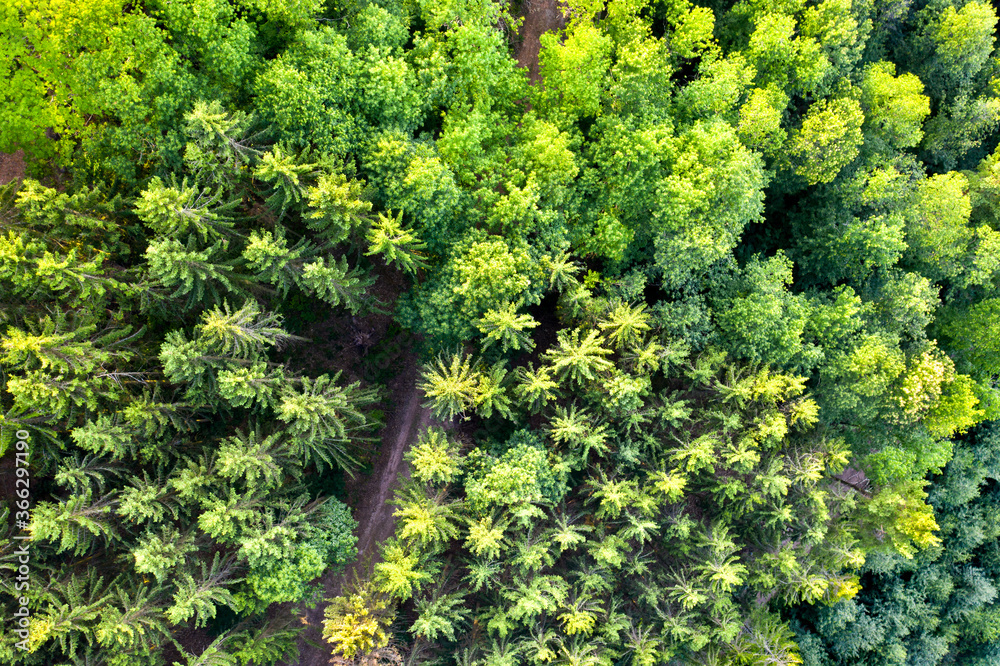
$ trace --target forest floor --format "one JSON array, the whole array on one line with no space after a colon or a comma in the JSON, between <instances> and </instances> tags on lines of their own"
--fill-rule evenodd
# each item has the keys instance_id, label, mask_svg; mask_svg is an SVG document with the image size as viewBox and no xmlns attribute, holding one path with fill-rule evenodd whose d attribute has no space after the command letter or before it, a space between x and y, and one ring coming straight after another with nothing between
<instances>
[{"instance_id":1,"label":"forest floor","mask_svg":"<svg viewBox=\"0 0 1000 666\"><path fill-rule=\"evenodd\" d=\"M25 176L25 163L23 150L19 150L14 153L0 153L0 186L4 185L13 180L22 180Z\"/></svg>"}]
</instances>

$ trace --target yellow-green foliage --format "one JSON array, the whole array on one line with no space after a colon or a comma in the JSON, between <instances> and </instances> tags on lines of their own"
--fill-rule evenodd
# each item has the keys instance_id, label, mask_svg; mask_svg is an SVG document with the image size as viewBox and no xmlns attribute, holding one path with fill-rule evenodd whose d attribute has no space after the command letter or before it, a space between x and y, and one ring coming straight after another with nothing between
<instances>
[{"instance_id":1,"label":"yellow-green foliage","mask_svg":"<svg viewBox=\"0 0 1000 666\"><path fill-rule=\"evenodd\" d=\"M349 659L354 659L388 646L390 636L388 630L394 618L394 613L391 609L389 600L374 593L366 586L359 590L330 600L324 612L323 631L323 638L330 643L335 654L339 654Z\"/></svg>"}]
</instances>

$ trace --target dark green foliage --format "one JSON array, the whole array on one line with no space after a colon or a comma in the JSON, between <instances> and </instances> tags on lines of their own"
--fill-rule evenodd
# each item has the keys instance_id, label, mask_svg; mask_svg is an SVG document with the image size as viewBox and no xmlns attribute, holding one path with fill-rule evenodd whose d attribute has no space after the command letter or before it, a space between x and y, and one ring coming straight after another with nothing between
<instances>
[{"instance_id":1,"label":"dark green foliage","mask_svg":"<svg viewBox=\"0 0 1000 666\"><path fill-rule=\"evenodd\" d=\"M997 521L997 479L1000 474L1000 439L994 425L980 427L958 442L954 456L940 477L936 477L928 490L940 527L941 544L922 552L910 561L893 555L871 556L862 571L863 589L856 598L827 608L791 611L806 666L842 664L882 665L915 663L928 664L958 663L976 665L992 663L1000 647L1000 634L997 630L997 587L1000 583L997 554L1000 525Z\"/></svg>"}]
</instances>

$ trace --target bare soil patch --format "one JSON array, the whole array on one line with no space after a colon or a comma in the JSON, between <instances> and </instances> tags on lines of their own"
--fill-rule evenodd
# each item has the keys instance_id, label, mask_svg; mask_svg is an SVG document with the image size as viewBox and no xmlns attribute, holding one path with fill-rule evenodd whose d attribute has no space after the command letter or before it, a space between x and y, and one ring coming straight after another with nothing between
<instances>
[{"instance_id":1,"label":"bare soil patch","mask_svg":"<svg viewBox=\"0 0 1000 666\"><path fill-rule=\"evenodd\" d=\"M0 186L4 185L15 180L20 181L24 179L26 167L23 150L19 150L13 153L0 153Z\"/></svg>"}]
</instances>

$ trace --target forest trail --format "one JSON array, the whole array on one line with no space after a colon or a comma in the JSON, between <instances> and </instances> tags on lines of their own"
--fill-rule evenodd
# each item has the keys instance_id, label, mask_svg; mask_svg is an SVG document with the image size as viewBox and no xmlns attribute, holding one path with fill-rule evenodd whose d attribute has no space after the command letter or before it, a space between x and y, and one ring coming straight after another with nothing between
<instances>
[{"instance_id":1,"label":"forest trail","mask_svg":"<svg viewBox=\"0 0 1000 666\"><path fill-rule=\"evenodd\" d=\"M395 408L382 432L382 445L369 475L348 484L349 501L358 524L358 556L355 562L339 575L329 571L322 579L324 600L339 595L343 586L357 576L368 576L378 559L378 544L392 535L395 529L394 508L389 503L401 475L409 476L409 466L402 457L422 430L432 422L431 411L422 407L423 393L417 386L419 370L415 357L410 356L404 369L393 381L391 385ZM306 610L303 620L308 626L300 639L300 656L296 666L326 666L330 659L330 651L321 637L323 614L327 603L321 602L315 609Z\"/></svg>"},{"instance_id":2,"label":"forest trail","mask_svg":"<svg viewBox=\"0 0 1000 666\"><path fill-rule=\"evenodd\" d=\"M538 60L540 49L540 36L549 31L558 31L565 27L566 19L560 0L525 0L522 8L524 20L520 30L520 43L515 46L515 56L519 65L528 69L530 80L535 83L540 77Z\"/></svg>"}]
</instances>

